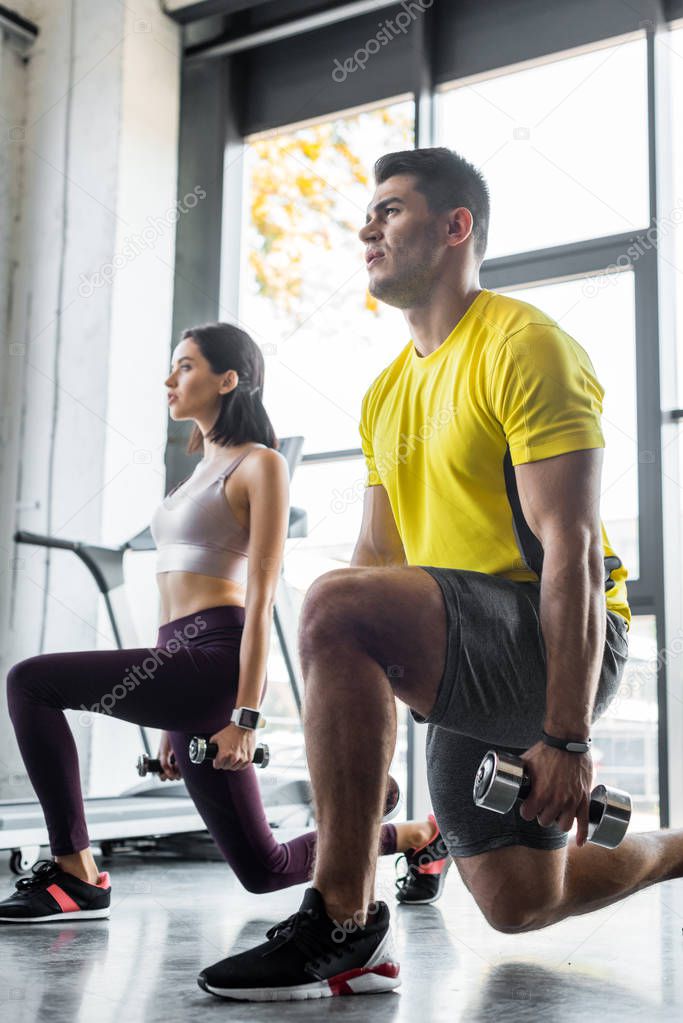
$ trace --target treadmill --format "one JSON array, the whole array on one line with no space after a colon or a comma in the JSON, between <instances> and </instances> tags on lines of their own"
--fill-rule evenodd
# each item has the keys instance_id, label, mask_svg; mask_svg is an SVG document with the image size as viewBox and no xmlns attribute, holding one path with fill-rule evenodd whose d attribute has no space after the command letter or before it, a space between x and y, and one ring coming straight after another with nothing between
<instances>
[{"instance_id":1,"label":"treadmill","mask_svg":"<svg viewBox=\"0 0 683 1023\"><path fill-rule=\"evenodd\" d=\"M153 774L117 796L84 798L89 835L107 857L117 852L161 849L171 853L221 859L182 781L162 782ZM72 551L87 566L103 598L117 648L139 646L125 595L123 563L126 550L145 551L156 549L149 527L118 547L106 547L17 530L14 542ZM42 809L36 799L0 801L0 850L9 852L10 869L16 874L28 873L40 857L40 848L49 845ZM312 794L307 772L303 766L278 765L277 754L268 769L257 774L266 811L272 827L285 827L294 815L301 819L303 828L312 822ZM274 608L274 624L299 720L302 706L301 676L296 643L298 613L293 591L281 572ZM290 478L301 459L304 437L281 438L279 449L288 462ZM290 508L288 538L307 537L307 515L303 508ZM153 756L146 727L129 725L139 731L141 753Z\"/></svg>"}]
</instances>

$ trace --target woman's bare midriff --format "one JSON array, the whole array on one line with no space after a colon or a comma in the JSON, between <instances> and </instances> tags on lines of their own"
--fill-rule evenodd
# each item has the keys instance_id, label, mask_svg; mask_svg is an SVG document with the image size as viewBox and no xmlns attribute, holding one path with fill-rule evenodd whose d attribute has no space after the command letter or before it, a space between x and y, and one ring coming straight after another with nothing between
<instances>
[{"instance_id":1,"label":"woman's bare midriff","mask_svg":"<svg viewBox=\"0 0 683 1023\"><path fill-rule=\"evenodd\" d=\"M229 605L246 606L246 588L231 580L186 571L171 571L157 574L156 578L160 596L160 626L211 607ZM248 466L249 458L225 481L224 496L236 519L245 529L249 529L249 510L246 486L244 476ZM243 450L254 445L244 445L239 448L231 449L231 460Z\"/></svg>"},{"instance_id":2,"label":"woman's bare midriff","mask_svg":"<svg viewBox=\"0 0 683 1023\"><path fill-rule=\"evenodd\" d=\"M160 626L175 620L211 607L230 605L245 606L246 592L244 588L233 582L196 573L173 571L158 574L156 578L160 594Z\"/></svg>"}]
</instances>

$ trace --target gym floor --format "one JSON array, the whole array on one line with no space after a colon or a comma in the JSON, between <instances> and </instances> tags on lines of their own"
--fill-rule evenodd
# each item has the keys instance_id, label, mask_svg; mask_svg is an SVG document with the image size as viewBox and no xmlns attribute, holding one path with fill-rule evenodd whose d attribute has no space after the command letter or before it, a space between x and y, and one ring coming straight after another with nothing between
<instances>
[{"instance_id":1,"label":"gym floor","mask_svg":"<svg viewBox=\"0 0 683 1023\"><path fill-rule=\"evenodd\" d=\"M443 899L434 906L399 908L393 899L393 859L381 860L377 894L390 904L403 981L400 993L299 1003L256 1004L224 1002L204 994L195 983L199 970L234 951L241 951L264 940L266 928L297 910L304 887L258 896L245 892L224 864L126 855L102 865L111 872L113 889L111 920L68 925L4 926L0 934L0 998L2 1018L17 1022L50 1019L51 1023L107 1023L207 1019L242 1021L320 1020L331 1016L356 1021L448 1021L525 1023L551 1016L554 1023L573 1022L578 1018L656 1023L683 1019L683 883L670 882L642 892L617 905L535 932L510 937L490 929L454 869L450 870ZM0 865L0 890L10 892L16 879L5 862Z\"/></svg>"}]
</instances>

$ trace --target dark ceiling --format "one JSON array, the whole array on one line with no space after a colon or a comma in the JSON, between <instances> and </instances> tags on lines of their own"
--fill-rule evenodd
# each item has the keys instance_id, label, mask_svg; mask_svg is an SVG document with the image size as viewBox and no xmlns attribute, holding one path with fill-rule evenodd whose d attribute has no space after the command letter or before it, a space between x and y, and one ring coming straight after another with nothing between
<instances>
[{"instance_id":1,"label":"dark ceiling","mask_svg":"<svg viewBox=\"0 0 683 1023\"><path fill-rule=\"evenodd\" d=\"M238 28L245 31L254 31L287 21L293 18L324 11L347 5L349 0L195 0L175 12L169 11L169 16L182 24L187 24L209 16L224 15L228 23L225 27Z\"/></svg>"}]
</instances>

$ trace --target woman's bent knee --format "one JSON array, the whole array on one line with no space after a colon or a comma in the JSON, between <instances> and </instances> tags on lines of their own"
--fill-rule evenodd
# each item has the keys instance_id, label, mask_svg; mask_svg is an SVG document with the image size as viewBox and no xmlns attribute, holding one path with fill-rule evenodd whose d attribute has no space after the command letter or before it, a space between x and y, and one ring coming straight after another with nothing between
<instances>
[{"instance_id":1,"label":"woman's bent knee","mask_svg":"<svg viewBox=\"0 0 683 1023\"><path fill-rule=\"evenodd\" d=\"M10 719L14 720L13 716L22 705L41 703L56 707L54 693L50 690L46 693L46 686L49 676L45 663L50 655L36 655L16 663L10 669L7 675L6 683L8 707Z\"/></svg>"},{"instance_id":2,"label":"woman's bent knee","mask_svg":"<svg viewBox=\"0 0 683 1023\"><path fill-rule=\"evenodd\" d=\"M29 658L13 665L8 672L6 681L8 704L11 716L12 709L31 688L36 677L33 662L36 658Z\"/></svg>"}]
</instances>

